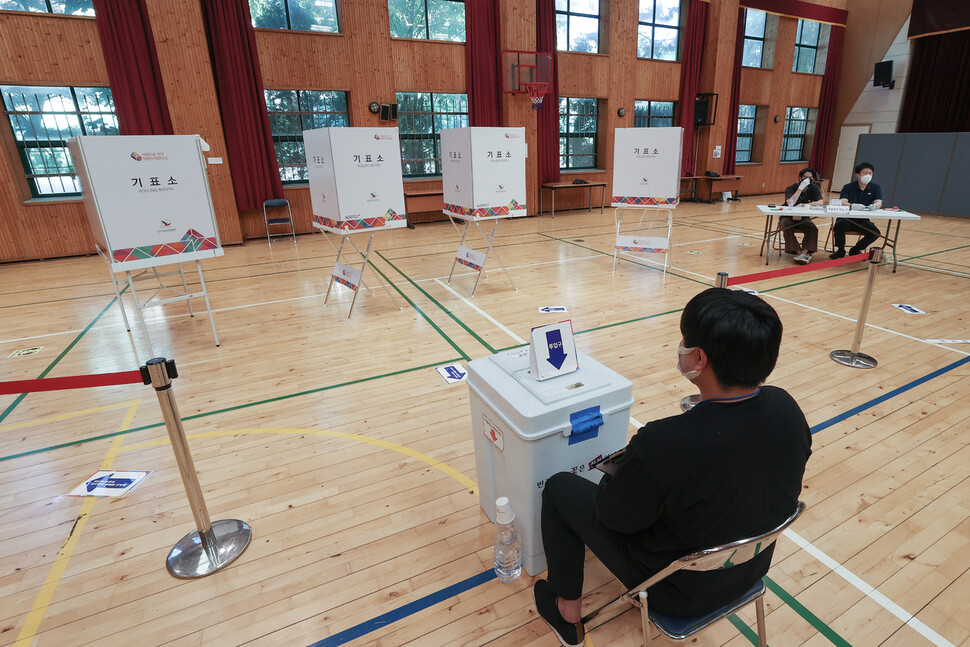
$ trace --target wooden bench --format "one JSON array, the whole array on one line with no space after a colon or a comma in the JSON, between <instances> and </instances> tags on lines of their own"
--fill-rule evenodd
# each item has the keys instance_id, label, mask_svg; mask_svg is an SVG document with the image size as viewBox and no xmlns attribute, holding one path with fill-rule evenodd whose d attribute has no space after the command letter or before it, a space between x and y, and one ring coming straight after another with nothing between
<instances>
[{"instance_id":1,"label":"wooden bench","mask_svg":"<svg viewBox=\"0 0 970 647\"><path fill-rule=\"evenodd\" d=\"M444 202L442 189L423 189L421 190L405 190L405 209L408 216L408 227L413 229L416 223L434 222L448 220L448 216L443 213Z\"/></svg>"},{"instance_id":2,"label":"wooden bench","mask_svg":"<svg viewBox=\"0 0 970 647\"><path fill-rule=\"evenodd\" d=\"M697 200L703 202L714 203L713 196L725 191L729 191L736 195L740 189L742 176L732 175L715 177L705 176L699 176L699 185L697 195Z\"/></svg>"}]
</instances>

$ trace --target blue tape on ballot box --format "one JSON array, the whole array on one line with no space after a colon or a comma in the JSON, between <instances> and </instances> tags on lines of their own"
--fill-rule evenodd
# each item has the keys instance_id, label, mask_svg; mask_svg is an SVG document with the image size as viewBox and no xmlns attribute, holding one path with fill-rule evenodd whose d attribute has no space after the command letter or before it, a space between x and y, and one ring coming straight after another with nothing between
<instances>
[{"instance_id":1,"label":"blue tape on ballot box","mask_svg":"<svg viewBox=\"0 0 970 647\"><path fill-rule=\"evenodd\" d=\"M587 440L597 437L601 426L603 425L603 418L600 411L599 405L570 414L570 421L572 430L568 440L568 445L572 445Z\"/></svg>"}]
</instances>

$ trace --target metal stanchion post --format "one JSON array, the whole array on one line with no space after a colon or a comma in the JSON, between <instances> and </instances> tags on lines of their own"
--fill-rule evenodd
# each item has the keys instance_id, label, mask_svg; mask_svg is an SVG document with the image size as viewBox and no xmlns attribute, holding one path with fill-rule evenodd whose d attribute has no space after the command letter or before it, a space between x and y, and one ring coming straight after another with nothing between
<instances>
[{"instance_id":1,"label":"metal stanchion post","mask_svg":"<svg viewBox=\"0 0 970 647\"><path fill-rule=\"evenodd\" d=\"M871 298L877 268L882 256L882 249L878 247L870 248L868 276L863 300L858 317L856 329L851 350L836 350L831 352L830 356L835 362L851 367L869 369L877 366L877 360L869 355L859 352Z\"/></svg>"},{"instance_id":2,"label":"metal stanchion post","mask_svg":"<svg viewBox=\"0 0 970 647\"><path fill-rule=\"evenodd\" d=\"M251 529L247 523L237 520L221 520L210 522L202 491L190 452L172 388L172 378L177 377L174 360L162 358L152 358L141 369L144 384L150 384L155 389L196 525L197 529L185 536L173 547L166 561L167 568L173 576L181 578L197 578L216 572L234 561L247 547L251 539Z\"/></svg>"}]
</instances>

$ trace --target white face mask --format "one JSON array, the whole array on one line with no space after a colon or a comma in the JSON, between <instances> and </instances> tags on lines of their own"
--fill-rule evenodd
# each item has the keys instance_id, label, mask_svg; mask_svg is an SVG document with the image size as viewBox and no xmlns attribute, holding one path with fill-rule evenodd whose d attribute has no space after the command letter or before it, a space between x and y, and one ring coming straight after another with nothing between
<instances>
[{"instance_id":1,"label":"white face mask","mask_svg":"<svg viewBox=\"0 0 970 647\"><path fill-rule=\"evenodd\" d=\"M688 354L696 349L698 347L693 347L687 348L679 345L678 350L677 370L687 379L692 380L699 376L701 371L696 369L685 371L680 367L680 356Z\"/></svg>"},{"instance_id":2,"label":"white face mask","mask_svg":"<svg viewBox=\"0 0 970 647\"><path fill-rule=\"evenodd\" d=\"M860 181L863 185L867 185L871 180L873 175L869 174L863 174L861 175L860 176Z\"/></svg>"}]
</instances>

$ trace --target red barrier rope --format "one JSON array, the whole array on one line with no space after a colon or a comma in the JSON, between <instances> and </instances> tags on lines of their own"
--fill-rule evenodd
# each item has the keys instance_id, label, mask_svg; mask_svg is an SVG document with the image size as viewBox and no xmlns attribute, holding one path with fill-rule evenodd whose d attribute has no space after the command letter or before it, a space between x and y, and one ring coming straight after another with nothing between
<instances>
[{"instance_id":1,"label":"red barrier rope","mask_svg":"<svg viewBox=\"0 0 970 647\"><path fill-rule=\"evenodd\" d=\"M867 260L869 256L868 252L846 257L840 259L830 260L808 265L797 266L753 274L731 277L728 280L727 285L732 285L803 273L820 269L854 263L863 260Z\"/></svg>"},{"instance_id":2,"label":"red barrier rope","mask_svg":"<svg viewBox=\"0 0 970 647\"><path fill-rule=\"evenodd\" d=\"M0 382L0 395L16 394L49 391L117 385L133 383L143 384L142 374L139 370L90 375L15 381Z\"/></svg>"}]
</instances>

